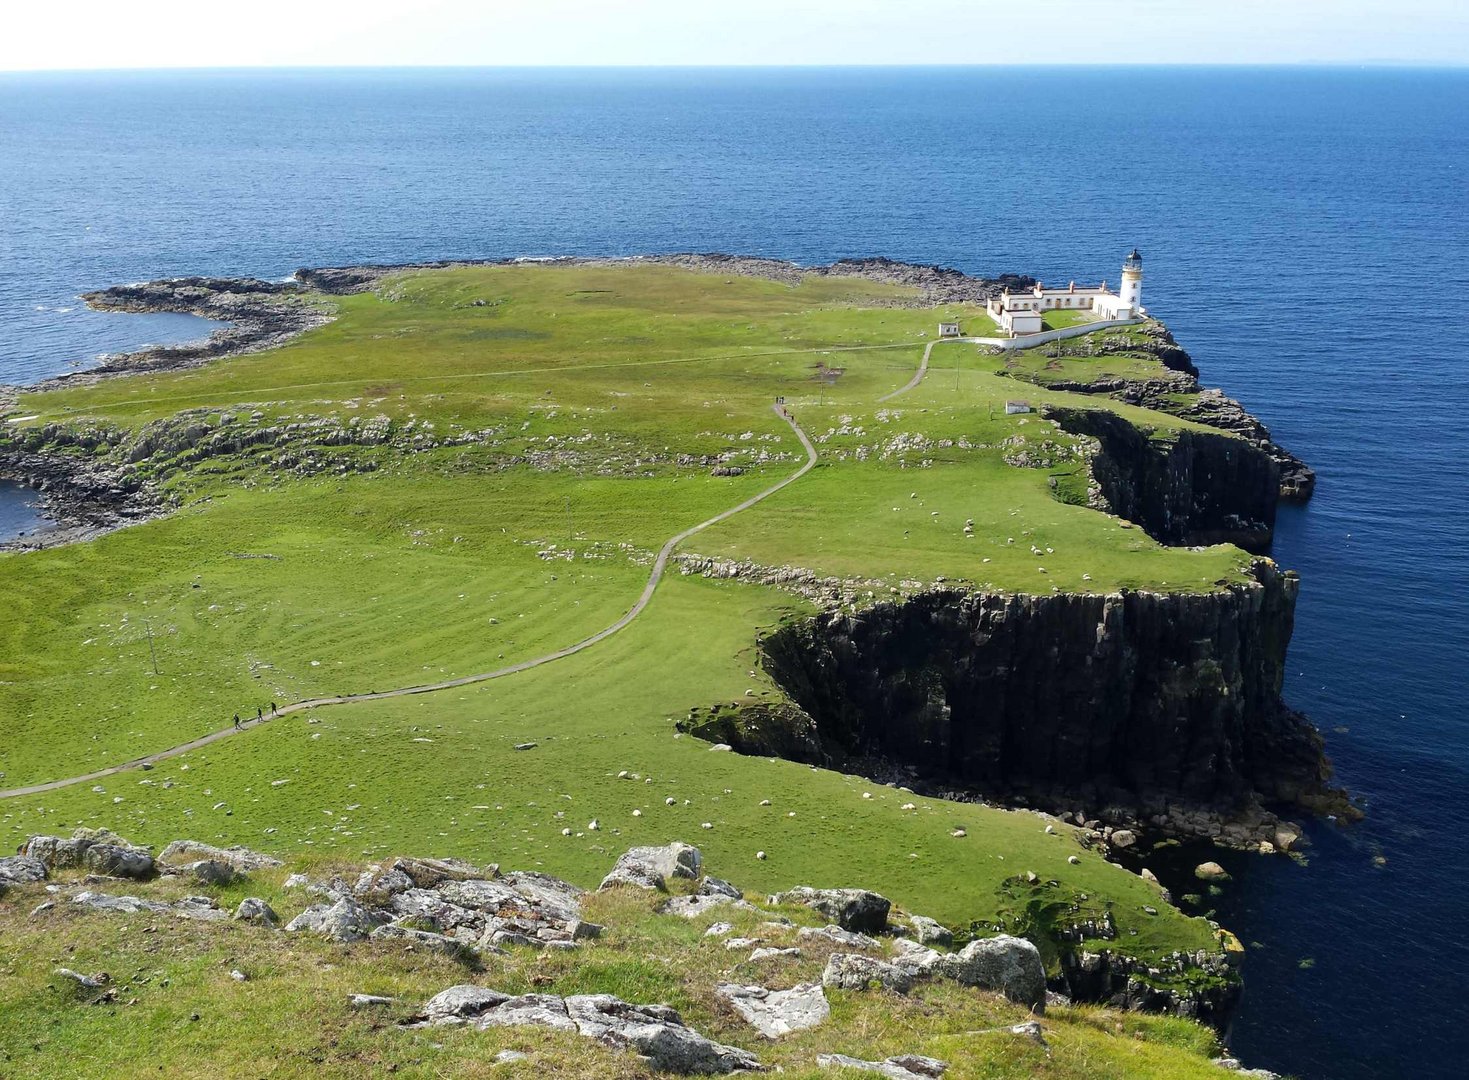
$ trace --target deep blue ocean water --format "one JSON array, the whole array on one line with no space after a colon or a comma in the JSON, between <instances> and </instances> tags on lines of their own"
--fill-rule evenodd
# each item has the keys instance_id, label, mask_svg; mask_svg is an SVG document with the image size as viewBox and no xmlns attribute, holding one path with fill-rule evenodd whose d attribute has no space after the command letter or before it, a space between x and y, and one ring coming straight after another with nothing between
<instances>
[{"instance_id":1,"label":"deep blue ocean water","mask_svg":"<svg viewBox=\"0 0 1469 1080\"><path fill-rule=\"evenodd\" d=\"M1469 72L1373 69L815 69L811 70L447 71L0 75L0 382L32 380L106 352L188 333L188 326L82 312L76 293L112 283L188 273L285 275L298 266L431 258L720 250L816 261L868 253L950 265L975 273L1028 272L1047 280L1116 278L1120 257L1136 243L1146 255L1145 301L1194 355L1207 381L1240 398L1321 475L1314 501L1282 512L1274 554L1304 577L1286 697L1325 729L1342 780L1367 803L1368 820L1347 832L1317 825L1308 867L1259 857L1229 860L1238 877L1218 903L1219 917L1252 946L1232 1046L1251 1064L1311 1078L1460 1077L1468 1012L1461 974L1469 862L1460 815L1469 804L1469 438Z\"/></svg>"}]
</instances>

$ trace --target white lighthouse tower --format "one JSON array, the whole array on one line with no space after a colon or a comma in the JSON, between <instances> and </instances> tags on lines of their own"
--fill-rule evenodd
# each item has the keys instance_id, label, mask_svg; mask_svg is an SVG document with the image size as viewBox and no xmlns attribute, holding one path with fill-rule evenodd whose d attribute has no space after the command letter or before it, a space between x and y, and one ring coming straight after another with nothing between
<instances>
[{"instance_id":1,"label":"white lighthouse tower","mask_svg":"<svg viewBox=\"0 0 1469 1080\"><path fill-rule=\"evenodd\" d=\"M1141 315L1143 311L1141 300L1142 277L1143 275L1142 258L1137 248L1126 258L1123 265L1119 298L1123 307L1131 307L1133 315Z\"/></svg>"}]
</instances>

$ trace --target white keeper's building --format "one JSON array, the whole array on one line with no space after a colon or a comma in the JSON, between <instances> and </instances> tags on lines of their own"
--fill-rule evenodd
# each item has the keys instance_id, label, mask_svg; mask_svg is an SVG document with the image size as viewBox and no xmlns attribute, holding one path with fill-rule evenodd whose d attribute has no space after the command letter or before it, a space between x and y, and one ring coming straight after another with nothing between
<instances>
[{"instance_id":1,"label":"white keeper's building","mask_svg":"<svg viewBox=\"0 0 1469 1080\"><path fill-rule=\"evenodd\" d=\"M1105 281L1097 287L1079 286L1073 281L1063 289L1048 289L1038 282L1031 290L1013 293L1008 290L987 302L987 311L1002 331L1012 336L1037 333L1044 330L1044 313L1053 310L1085 310L1097 321L1117 321L1139 318L1146 312L1141 304L1142 258L1136 247L1124 261L1119 292L1110 291Z\"/></svg>"}]
</instances>

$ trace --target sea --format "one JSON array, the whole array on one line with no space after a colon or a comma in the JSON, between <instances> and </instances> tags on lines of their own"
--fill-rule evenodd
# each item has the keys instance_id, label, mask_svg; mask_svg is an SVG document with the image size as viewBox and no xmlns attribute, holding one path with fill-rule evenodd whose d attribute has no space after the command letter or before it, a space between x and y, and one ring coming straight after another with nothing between
<instances>
[{"instance_id":1,"label":"sea","mask_svg":"<svg viewBox=\"0 0 1469 1080\"><path fill-rule=\"evenodd\" d=\"M200 334L197 319L88 313L77 294L109 284L185 274L287 276L297 267L430 259L723 251L815 262L868 254L957 267L972 274L1031 273L1048 282L1114 280L1134 244L1145 255L1145 301L1195 357L1205 381L1240 399L1320 474L1313 501L1281 509L1273 555L1304 579L1284 696L1322 728L1340 778L1367 810L1360 825L1312 824L1307 859L1224 856L1234 879L1206 905L1247 943L1246 990L1228 1039L1246 1063L1311 1080L1461 1077L1469 1018L1462 953L1469 901L1469 549L1469 71L1383 68L976 68L321 70L0 74L0 382L23 383L88 365L100 354ZM0 488L0 524L28 519L15 488Z\"/></svg>"}]
</instances>

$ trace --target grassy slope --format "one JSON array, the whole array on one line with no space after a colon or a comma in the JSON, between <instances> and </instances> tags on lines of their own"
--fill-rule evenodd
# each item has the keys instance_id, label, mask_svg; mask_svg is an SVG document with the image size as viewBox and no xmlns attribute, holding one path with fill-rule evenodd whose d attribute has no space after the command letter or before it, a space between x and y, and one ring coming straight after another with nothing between
<instances>
[{"instance_id":1,"label":"grassy slope","mask_svg":"<svg viewBox=\"0 0 1469 1080\"><path fill-rule=\"evenodd\" d=\"M941 316L977 325L977 309L864 307L902 292L872 283L814 278L799 287L645 266L637 269L478 269L409 276L374 294L343 298L340 320L279 350L179 373L135 377L23 398L22 412L136 425L184 408L213 407L274 417L383 414L449 429L493 431L487 447L426 452L370 475L296 480L253 465L203 470L173 481L188 509L85 545L0 560L0 588L10 602L0 624L0 766L6 786L96 767L211 731L257 704L480 671L568 644L612 622L641 590L647 554L672 533L752 494L795 468L800 449L767 407L781 393L822 448L822 466L768 502L696 538L689 549L878 580L887 588L943 576L1017 590L1152 585L1203 590L1237 575L1245 559L1237 549L1167 550L1112 519L1053 499L1047 475L1074 486L1081 466L1073 457L1049 469L1006 466L1003 454L1066 439L1036 417L1003 416L1015 384L993 374L1002 361L956 343L938 347L925 385L884 407L875 399L906 381ZM1208 926L1173 913L1142 915L1152 887L1088 854L1070 867L1071 838L1044 836L1036 817L932 801L905 815L899 793L831 774L715 753L672 736L670 720L694 706L768 688L752 670L754 629L804 608L790 596L754 586L667 580L642 620L590 653L477 689L329 710L313 725L294 717L141 774L0 805L0 831L15 838L89 822L158 842L183 834L284 848L465 853L541 865L585 884L628 842L693 837L759 887L859 882L954 921L991 918L1005 903L999 883L1029 869L1115 903L1124 943L1142 953L1209 944ZM586 459L547 470L505 464L528 451L585 437ZM673 456L742 451L743 477L715 478ZM1165 428L1180 422L1122 406L1038 391L1027 395L1111 408ZM560 826L605 820L603 833L562 839ZM571 563L537 557L551 543L578 551ZM152 674L143 618L153 627L161 675ZM609 453L622 462L611 477L587 475ZM651 786L612 780L622 768L654 777ZM816 362L845 369L835 379L812 379ZM528 755L509 749L527 738L542 744Z\"/></svg>"},{"instance_id":2,"label":"grassy slope","mask_svg":"<svg viewBox=\"0 0 1469 1080\"><path fill-rule=\"evenodd\" d=\"M59 907L29 918L24 914L45 895L38 886L16 891L0 903L0 1073L13 1078L65 1075L80 1078L204 1075L217 1078L374 1076L647 1077L650 1072L631 1054L608 1050L586 1039L536 1028L403 1030L396 1022L448 985L472 982L510 993L612 993L632 1001L670 1003L696 1029L722 1042L744 1045L797 1079L835 1075L815 1066L816 1054L836 1052L871 1060L902 1053L921 1053L947 1060L951 1080L1036 1077L1045 1080L1204 1080L1219 1074L1208 1058L1217 1051L1211 1034L1186 1021L1081 1007L1050 1009L1044 1023L1047 1050L998 1028L1025 1021L1024 1010L991 995L936 981L906 995L828 991L833 1016L821 1026L770 1044L717 1002L713 987L722 980L784 985L817 979L831 947L803 941L801 959L751 964L702 932L715 917L730 919L740 933L784 944L795 936L757 925L766 915L725 911L692 921L651 913L655 897L621 892L588 897L585 914L608 930L573 954L546 954L516 947L478 971L446 958L370 942L344 947L249 926L190 923L166 917L85 914ZM284 869L213 893L227 906L247 895L263 896L287 919L309 899L280 889ZM119 993L115 1004L79 1003L52 973L60 964L85 973L107 971ZM345 999L355 992L395 997L400 1004L365 1012L351 1009ZM129 890L164 899L199 887L163 881ZM507 1067L493 1063L499 1049L525 1051L530 1059ZM820 925L815 912L787 907L782 913L799 925Z\"/></svg>"}]
</instances>

